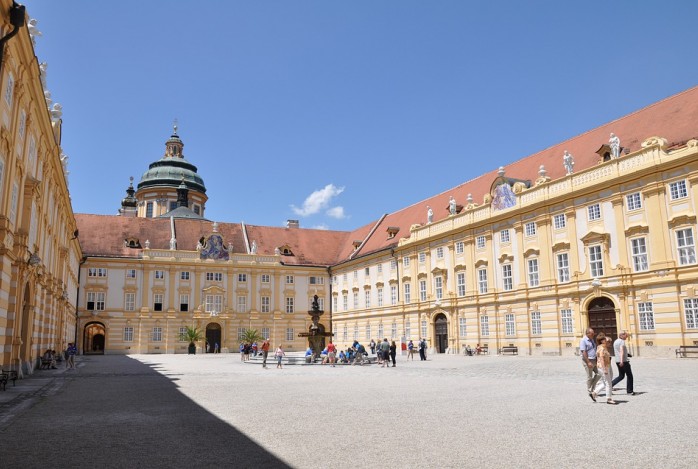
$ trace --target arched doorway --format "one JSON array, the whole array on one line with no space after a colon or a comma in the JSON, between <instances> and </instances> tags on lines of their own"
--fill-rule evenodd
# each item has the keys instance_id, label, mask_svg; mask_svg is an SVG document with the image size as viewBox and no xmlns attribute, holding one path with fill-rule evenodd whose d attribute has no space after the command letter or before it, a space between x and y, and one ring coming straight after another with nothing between
<instances>
[{"instance_id":1,"label":"arched doorway","mask_svg":"<svg viewBox=\"0 0 698 469\"><path fill-rule=\"evenodd\" d=\"M105 346L105 326L101 323L97 322L87 323L84 329L83 342L83 354L102 355L104 354Z\"/></svg>"},{"instance_id":2,"label":"arched doorway","mask_svg":"<svg viewBox=\"0 0 698 469\"><path fill-rule=\"evenodd\" d=\"M445 353L448 346L448 323L447 319L444 314L438 314L435 318L435 344L437 353Z\"/></svg>"},{"instance_id":3,"label":"arched doorway","mask_svg":"<svg viewBox=\"0 0 698 469\"><path fill-rule=\"evenodd\" d=\"M592 300L587 307L589 320L589 325L597 335L602 332L608 337L611 337L611 343L617 338L617 331L616 310L615 305L611 299L606 297L599 297Z\"/></svg>"},{"instance_id":4,"label":"arched doorway","mask_svg":"<svg viewBox=\"0 0 698 469\"><path fill-rule=\"evenodd\" d=\"M206 327L206 336L207 346L205 352L207 353L214 352L216 343L218 345L220 351L220 346L221 342L222 334L221 326L216 323L209 323Z\"/></svg>"}]
</instances>

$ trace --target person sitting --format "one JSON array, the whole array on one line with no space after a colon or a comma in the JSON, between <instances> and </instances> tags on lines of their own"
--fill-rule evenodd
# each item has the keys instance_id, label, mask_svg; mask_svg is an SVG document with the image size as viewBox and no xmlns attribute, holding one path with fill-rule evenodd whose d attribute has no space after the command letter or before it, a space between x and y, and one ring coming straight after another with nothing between
<instances>
[{"instance_id":1,"label":"person sitting","mask_svg":"<svg viewBox=\"0 0 698 469\"><path fill-rule=\"evenodd\" d=\"M474 353L472 349L468 344L465 348L466 356L472 356Z\"/></svg>"},{"instance_id":2,"label":"person sitting","mask_svg":"<svg viewBox=\"0 0 698 469\"><path fill-rule=\"evenodd\" d=\"M478 355L482 354L483 350L479 343L476 346L476 354Z\"/></svg>"},{"instance_id":3,"label":"person sitting","mask_svg":"<svg viewBox=\"0 0 698 469\"><path fill-rule=\"evenodd\" d=\"M313 351L311 347L308 347L305 353L305 359L306 363L312 363L313 359Z\"/></svg>"},{"instance_id":4,"label":"person sitting","mask_svg":"<svg viewBox=\"0 0 698 469\"><path fill-rule=\"evenodd\" d=\"M325 364L328 363L328 349L326 346L322 351L320 355L321 360L321 364Z\"/></svg>"},{"instance_id":5,"label":"person sitting","mask_svg":"<svg viewBox=\"0 0 698 469\"><path fill-rule=\"evenodd\" d=\"M51 364L52 359L51 354L51 350L47 349L45 353L42 356L40 369L48 369Z\"/></svg>"},{"instance_id":6,"label":"person sitting","mask_svg":"<svg viewBox=\"0 0 698 469\"><path fill-rule=\"evenodd\" d=\"M338 358L340 363L347 363L347 357L344 351L342 349L339 353L339 357Z\"/></svg>"}]
</instances>

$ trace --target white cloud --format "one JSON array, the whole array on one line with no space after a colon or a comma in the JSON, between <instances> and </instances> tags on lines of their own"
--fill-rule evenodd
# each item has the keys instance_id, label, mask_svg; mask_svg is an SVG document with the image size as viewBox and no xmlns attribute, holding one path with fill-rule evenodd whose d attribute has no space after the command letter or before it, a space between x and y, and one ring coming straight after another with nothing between
<instances>
[{"instance_id":1,"label":"white cloud","mask_svg":"<svg viewBox=\"0 0 698 469\"><path fill-rule=\"evenodd\" d=\"M344 208L341 206L337 206L331 208L326 211L326 214L331 217L340 220L346 218L346 216L344 212Z\"/></svg>"},{"instance_id":2,"label":"white cloud","mask_svg":"<svg viewBox=\"0 0 698 469\"><path fill-rule=\"evenodd\" d=\"M328 206L333 198L344 192L344 187L339 188L331 184L329 184L322 189L315 191L308 196L303 203L302 209L291 204L291 207L295 214L303 217L315 214Z\"/></svg>"}]
</instances>

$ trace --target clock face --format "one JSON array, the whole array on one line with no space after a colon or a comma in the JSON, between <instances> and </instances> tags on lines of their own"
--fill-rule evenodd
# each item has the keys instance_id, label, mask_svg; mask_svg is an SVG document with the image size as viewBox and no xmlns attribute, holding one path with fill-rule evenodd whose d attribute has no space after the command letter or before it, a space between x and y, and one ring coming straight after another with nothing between
<instances>
[{"instance_id":1,"label":"clock face","mask_svg":"<svg viewBox=\"0 0 698 469\"><path fill-rule=\"evenodd\" d=\"M495 188L494 195L492 202L492 208L495 210L502 210L510 208L516 206L516 197L508 183L503 183Z\"/></svg>"}]
</instances>

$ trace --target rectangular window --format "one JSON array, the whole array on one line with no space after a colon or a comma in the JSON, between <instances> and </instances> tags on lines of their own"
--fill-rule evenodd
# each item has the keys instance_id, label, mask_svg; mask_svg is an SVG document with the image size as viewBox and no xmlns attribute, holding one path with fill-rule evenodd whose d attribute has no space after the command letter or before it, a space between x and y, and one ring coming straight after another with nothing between
<instances>
[{"instance_id":1,"label":"rectangular window","mask_svg":"<svg viewBox=\"0 0 698 469\"><path fill-rule=\"evenodd\" d=\"M292 297L286 297L285 302L285 312L290 314L295 312L294 304L294 298Z\"/></svg>"},{"instance_id":2,"label":"rectangular window","mask_svg":"<svg viewBox=\"0 0 698 469\"><path fill-rule=\"evenodd\" d=\"M291 342L294 340L294 329L292 328L287 328L286 331L286 341Z\"/></svg>"},{"instance_id":3,"label":"rectangular window","mask_svg":"<svg viewBox=\"0 0 698 469\"><path fill-rule=\"evenodd\" d=\"M14 224L16 221L16 215L18 199L18 195L19 189L18 184L14 181L12 188L11 200L10 215L10 221Z\"/></svg>"},{"instance_id":4,"label":"rectangular window","mask_svg":"<svg viewBox=\"0 0 698 469\"><path fill-rule=\"evenodd\" d=\"M87 309L90 310L103 311L105 308L105 292L87 292Z\"/></svg>"},{"instance_id":5,"label":"rectangular window","mask_svg":"<svg viewBox=\"0 0 698 469\"><path fill-rule=\"evenodd\" d=\"M180 294L179 298L180 300L179 305L180 303L180 312L186 312L188 311L189 299L189 294Z\"/></svg>"},{"instance_id":6,"label":"rectangular window","mask_svg":"<svg viewBox=\"0 0 698 469\"><path fill-rule=\"evenodd\" d=\"M404 303L408 305L411 301L411 284L409 283L404 283L403 285L404 299Z\"/></svg>"},{"instance_id":7,"label":"rectangular window","mask_svg":"<svg viewBox=\"0 0 698 469\"><path fill-rule=\"evenodd\" d=\"M427 336L427 322L426 320L422 320L421 325L421 336L422 338L426 338Z\"/></svg>"},{"instance_id":8,"label":"rectangular window","mask_svg":"<svg viewBox=\"0 0 698 469\"><path fill-rule=\"evenodd\" d=\"M598 220L601 218L600 205L598 204L594 204L588 207L588 220L591 221Z\"/></svg>"},{"instance_id":9,"label":"rectangular window","mask_svg":"<svg viewBox=\"0 0 698 469\"><path fill-rule=\"evenodd\" d=\"M536 229L536 223L534 222L529 222L525 224L525 235L529 237L532 236L536 235L537 230Z\"/></svg>"},{"instance_id":10,"label":"rectangular window","mask_svg":"<svg viewBox=\"0 0 698 469\"><path fill-rule=\"evenodd\" d=\"M541 313L539 312L531 312L531 331L532 335L540 335L542 334L542 330Z\"/></svg>"},{"instance_id":11,"label":"rectangular window","mask_svg":"<svg viewBox=\"0 0 698 469\"><path fill-rule=\"evenodd\" d=\"M566 227L566 215L564 214L558 214L554 216L554 227L557 231Z\"/></svg>"},{"instance_id":12,"label":"rectangular window","mask_svg":"<svg viewBox=\"0 0 698 469\"><path fill-rule=\"evenodd\" d=\"M507 336L514 336L515 334L515 323L514 314L506 314L505 317L505 331Z\"/></svg>"},{"instance_id":13,"label":"rectangular window","mask_svg":"<svg viewBox=\"0 0 698 469\"><path fill-rule=\"evenodd\" d=\"M324 283L324 278L322 277L311 276L309 279L310 284L313 285L323 285Z\"/></svg>"},{"instance_id":14,"label":"rectangular window","mask_svg":"<svg viewBox=\"0 0 698 469\"><path fill-rule=\"evenodd\" d=\"M154 273L155 279L164 279L164 271L162 270L155 270Z\"/></svg>"},{"instance_id":15,"label":"rectangular window","mask_svg":"<svg viewBox=\"0 0 698 469\"><path fill-rule=\"evenodd\" d=\"M676 231L678 252L679 261L680 265L695 264L696 262L695 245L692 230L692 228L681 229Z\"/></svg>"},{"instance_id":16,"label":"rectangular window","mask_svg":"<svg viewBox=\"0 0 698 469\"><path fill-rule=\"evenodd\" d=\"M510 236L508 228L507 230L504 230L500 231L500 242L503 243L509 243L510 241Z\"/></svg>"},{"instance_id":17,"label":"rectangular window","mask_svg":"<svg viewBox=\"0 0 698 469\"><path fill-rule=\"evenodd\" d=\"M604 276L602 253L601 246L589 246L589 256L591 275L594 278L598 278Z\"/></svg>"},{"instance_id":18,"label":"rectangular window","mask_svg":"<svg viewBox=\"0 0 698 469\"><path fill-rule=\"evenodd\" d=\"M572 310L570 309L561 309L562 334L573 334L573 329Z\"/></svg>"},{"instance_id":19,"label":"rectangular window","mask_svg":"<svg viewBox=\"0 0 698 469\"><path fill-rule=\"evenodd\" d=\"M135 309L135 293L130 292L125 294L124 310L128 311L134 311Z\"/></svg>"},{"instance_id":20,"label":"rectangular window","mask_svg":"<svg viewBox=\"0 0 698 469\"><path fill-rule=\"evenodd\" d=\"M384 337L384 327L382 323L379 323L378 330L378 336L379 338Z\"/></svg>"},{"instance_id":21,"label":"rectangular window","mask_svg":"<svg viewBox=\"0 0 698 469\"><path fill-rule=\"evenodd\" d=\"M383 298L384 294L383 292L383 288L377 288L377 302L379 307L382 307L383 305Z\"/></svg>"},{"instance_id":22,"label":"rectangular window","mask_svg":"<svg viewBox=\"0 0 698 469\"><path fill-rule=\"evenodd\" d=\"M146 207L146 218L152 218L153 216L153 203L151 202L147 202Z\"/></svg>"},{"instance_id":23,"label":"rectangular window","mask_svg":"<svg viewBox=\"0 0 698 469\"><path fill-rule=\"evenodd\" d=\"M245 296L237 296L237 311L242 313L247 312L247 297Z\"/></svg>"},{"instance_id":24,"label":"rectangular window","mask_svg":"<svg viewBox=\"0 0 698 469\"><path fill-rule=\"evenodd\" d=\"M209 281L215 281L219 282L222 281L222 273L218 272L207 272L206 275L206 280ZM243 275L245 274L240 274Z\"/></svg>"},{"instance_id":25,"label":"rectangular window","mask_svg":"<svg viewBox=\"0 0 698 469\"><path fill-rule=\"evenodd\" d=\"M205 295L205 312L216 315L222 313L223 295Z\"/></svg>"},{"instance_id":26,"label":"rectangular window","mask_svg":"<svg viewBox=\"0 0 698 469\"><path fill-rule=\"evenodd\" d=\"M558 280L560 283L564 283L569 282L570 278L569 263L568 253L562 253L557 255L557 268Z\"/></svg>"},{"instance_id":27,"label":"rectangular window","mask_svg":"<svg viewBox=\"0 0 698 469\"><path fill-rule=\"evenodd\" d=\"M193 210L197 215L200 215L200 206L198 205L194 205Z\"/></svg>"},{"instance_id":28,"label":"rectangular window","mask_svg":"<svg viewBox=\"0 0 698 469\"><path fill-rule=\"evenodd\" d=\"M358 271L355 270L353 273L353 276L354 280L358 280Z\"/></svg>"},{"instance_id":29,"label":"rectangular window","mask_svg":"<svg viewBox=\"0 0 698 469\"><path fill-rule=\"evenodd\" d=\"M684 299L685 318L686 324L687 329L698 329L698 298L692 298L690 299Z\"/></svg>"},{"instance_id":30,"label":"rectangular window","mask_svg":"<svg viewBox=\"0 0 698 469\"><path fill-rule=\"evenodd\" d=\"M481 336L485 337L489 336L489 325L488 316L483 314L480 318L480 322Z\"/></svg>"},{"instance_id":31,"label":"rectangular window","mask_svg":"<svg viewBox=\"0 0 698 469\"><path fill-rule=\"evenodd\" d=\"M425 280L420 280L419 283L419 293L420 301L423 301L422 302L427 300L427 285Z\"/></svg>"},{"instance_id":32,"label":"rectangular window","mask_svg":"<svg viewBox=\"0 0 698 469\"><path fill-rule=\"evenodd\" d=\"M179 329L179 339L178 337L179 342L186 342L187 338L186 340L187 327L185 326L181 326Z\"/></svg>"},{"instance_id":33,"label":"rectangular window","mask_svg":"<svg viewBox=\"0 0 698 469\"><path fill-rule=\"evenodd\" d=\"M343 294L343 309L344 311L348 311L348 296L347 294Z\"/></svg>"},{"instance_id":34,"label":"rectangular window","mask_svg":"<svg viewBox=\"0 0 698 469\"><path fill-rule=\"evenodd\" d=\"M359 309L359 297L358 292L353 292L353 309Z\"/></svg>"},{"instance_id":35,"label":"rectangular window","mask_svg":"<svg viewBox=\"0 0 698 469\"><path fill-rule=\"evenodd\" d=\"M245 273L239 273L238 276L238 282L243 283L247 282L247 274ZM217 275L221 275L221 278L217 278L218 281L222 280L222 273Z\"/></svg>"},{"instance_id":36,"label":"rectangular window","mask_svg":"<svg viewBox=\"0 0 698 469\"><path fill-rule=\"evenodd\" d=\"M529 259L527 263L528 267L529 287L537 287L539 284L539 274L538 259Z\"/></svg>"},{"instance_id":37,"label":"rectangular window","mask_svg":"<svg viewBox=\"0 0 698 469\"><path fill-rule=\"evenodd\" d=\"M638 304L638 310L640 326L640 330L655 330L654 322L653 311L653 306L651 302L642 302Z\"/></svg>"},{"instance_id":38,"label":"rectangular window","mask_svg":"<svg viewBox=\"0 0 698 469\"><path fill-rule=\"evenodd\" d=\"M465 274L464 272L460 272L456 274L457 290L457 294L460 298L461 297L465 296L466 290L465 278Z\"/></svg>"},{"instance_id":39,"label":"rectangular window","mask_svg":"<svg viewBox=\"0 0 698 469\"><path fill-rule=\"evenodd\" d=\"M343 341L346 342L348 341L348 326L346 325L344 325L343 330Z\"/></svg>"},{"instance_id":40,"label":"rectangular window","mask_svg":"<svg viewBox=\"0 0 698 469\"><path fill-rule=\"evenodd\" d=\"M365 290L365 308L370 308L371 306L371 291L369 290Z\"/></svg>"},{"instance_id":41,"label":"rectangular window","mask_svg":"<svg viewBox=\"0 0 698 469\"><path fill-rule=\"evenodd\" d=\"M459 318L459 336L462 337L466 337L467 330L466 327L466 318Z\"/></svg>"},{"instance_id":42,"label":"rectangular window","mask_svg":"<svg viewBox=\"0 0 698 469\"><path fill-rule=\"evenodd\" d=\"M354 340L358 340L359 338L359 327L360 326L356 325L354 326L353 339Z\"/></svg>"},{"instance_id":43,"label":"rectangular window","mask_svg":"<svg viewBox=\"0 0 698 469\"><path fill-rule=\"evenodd\" d=\"M268 274L262 274L261 277L261 283L270 283L270 275Z\"/></svg>"},{"instance_id":44,"label":"rectangular window","mask_svg":"<svg viewBox=\"0 0 698 469\"><path fill-rule=\"evenodd\" d=\"M378 264L377 267L377 273L382 273L382 264Z\"/></svg>"},{"instance_id":45,"label":"rectangular window","mask_svg":"<svg viewBox=\"0 0 698 469\"><path fill-rule=\"evenodd\" d=\"M152 341L155 342L161 342L162 340L162 327L153 327L152 332Z\"/></svg>"},{"instance_id":46,"label":"rectangular window","mask_svg":"<svg viewBox=\"0 0 698 469\"><path fill-rule=\"evenodd\" d=\"M419 264L424 264L426 261L426 254L425 252L422 252L418 253L418 260Z\"/></svg>"},{"instance_id":47,"label":"rectangular window","mask_svg":"<svg viewBox=\"0 0 698 469\"><path fill-rule=\"evenodd\" d=\"M290 275L287 275L286 278L286 284L294 284L294 276Z\"/></svg>"},{"instance_id":48,"label":"rectangular window","mask_svg":"<svg viewBox=\"0 0 698 469\"><path fill-rule=\"evenodd\" d=\"M268 327L262 327L261 330L261 334L264 339L268 340L270 337L270 328Z\"/></svg>"},{"instance_id":49,"label":"rectangular window","mask_svg":"<svg viewBox=\"0 0 698 469\"><path fill-rule=\"evenodd\" d=\"M264 313L269 313L270 311L270 297L268 296L262 296L261 299L261 312Z\"/></svg>"},{"instance_id":50,"label":"rectangular window","mask_svg":"<svg viewBox=\"0 0 698 469\"><path fill-rule=\"evenodd\" d=\"M371 268L367 267L364 269L364 273L366 277L370 276L370 269Z\"/></svg>"},{"instance_id":51,"label":"rectangular window","mask_svg":"<svg viewBox=\"0 0 698 469\"><path fill-rule=\"evenodd\" d=\"M478 276L478 289L480 294L486 294L488 289L487 274L487 273L486 269L482 268L477 270Z\"/></svg>"},{"instance_id":52,"label":"rectangular window","mask_svg":"<svg viewBox=\"0 0 698 469\"><path fill-rule=\"evenodd\" d=\"M132 342L133 340L134 328L130 326L126 327L124 327L123 334L123 341L126 342Z\"/></svg>"},{"instance_id":53,"label":"rectangular window","mask_svg":"<svg viewBox=\"0 0 698 469\"><path fill-rule=\"evenodd\" d=\"M365 338L368 342L371 338L371 327L370 323L368 323L366 324L365 333Z\"/></svg>"},{"instance_id":54,"label":"rectangular window","mask_svg":"<svg viewBox=\"0 0 698 469\"><path fill-rule=\"evenodd\" d=\"M18 128L18 133L20 140L24 139L26 127L26 114L24 110L20 111L20 116Z\"/></svg>"},{"instance_id":55,"label":"rectangular window","mask_svg":"<svg viewBox=\"0 0 698 469\"><path fill-rule=\"evenodd\" d=\"M397 288L395 285L391 285L390 289L391 301L391 305L396 305L397 303Z\"/></svg>"},{"instance_id":56,"label":"rectangular window","mask_svg":"<svg viewBox=\"0 0 698 469\"><path fill-rule=\"evenodd\" d=\"M397 327L397 323L395 322L393 322L391 326L391 337L392 339L396 339L398 336Z\"/></svg>"},{"instance_id":57,"label":"rectangular window","mask_svg":"<svg viewBox=\"0 0 698 469\"><path fill-rule=\"evenodd\" d=\"M395 259L391 259L390 264L390 270L392 271L396 270L397 266L397 261Z\"/></svg>"},{"instance_id":58,"label":"rectangular window","mask_svg":"<svg viewBox=\"0 0 698 469\"><path fill-rule=\"evenodd\" d=\"M638 192L630 194L626 196L627 211L638 210L642 208L642 203L641 194Z\"/></svg>"},{"instance_id":59,"label":"rectangular window","mask_svg":"<svg viewBox=\"0 0 698 469\"><path fill-rule=\"evenodd\" d=\"M436 250L436 258L439 259L443 259L444 257L444 251L443 247L438 247Z\"/></svg>"},{"instance_id":60,"label":"rectangular window","mask_svg":"<svg viewBox=\"0 0 698 469\"><path fill-rule=\"evenodd\" d=\"M136 270L134 269L126 269L126 278L130 278L135 279L136 277Z\"/></svg>"},{"instance_id":61,"label":"rectangular window","mask_svg":"<svg viewBox=\"0 0 698 469\"><path fill-rule=\"evenodd\" d=\"M636 238L631 240L631 244L633 264L634 271L637 272L648 271L648 261L646 245L646 241L644 237L641 238Z\"/></svg>"},{"instance_id":62,"label":"rectangular window","mask_svg":"<svg viewBox=\"0 0 698 469\"><path fill-rule=\"evenodd\" d=\"M404 257L403 260L403 267L405 268L409 268L410 264L410 258L408 257Z\"/></svg>"},{"instance_id":63,"label":"rectangular window","mask_svg":"<svg viewBox=\"0 0 698 469\"><path fill-rule=\"evenodd\" d=\"M333 311L338 311L338 298L337 296L333 296Z\"/></svg>"},{"instance_id":64,"label":"rectangular window","mask_svg":"<svg viewBox=\"0 0 698 469\"><path fill-rule=\"evenodd\" d=\"M408 318L405 323L405 335L408 340L411 336L411 328L410 321Z\"/></svg>"},{"instance_id":65,"label":"rectangular window","mask_svg":"<svg viewBox=\"0 0 698 469\"><path fill-rule=\"evenodd\" d=\"M456 256L457 255L462 255L464 252L464 242L456 242L455 247Z\"/></svg>"},{"instance_id":66,"label":"rectangular window","mask_svg":"<svg viewBox=\"0 0 698 469\"><path fill-rule=\"evenodd\" d=\"M437 300L441 300L443 297L443 278L440 276L438 276L434 278L435 286L435 295Z\"/></svg>"},{"instance_id":67,"label":"rectangular window","mask_svg":"<svg viewBox=\"0 0 698 469\"><path fill-rule=\"evenodd\" d=\"M180 279L183 280L190 280L190 272L188 271L183 271L181 272L180 273Z\"/></svg>"},{"instance_id":68,"label":"rectangular window","mask_svg":"<svg viewBox=\"0 0 698 469\"><path fill-rule=\"evenodd\" d=\"M502 271L503 289L506 291L510 291L513 289L513 285L512 268L511 264L506 264L502 266Z\"/></svg>"},{"instance_id":69,"label":"rectangular window","mask_svg":"<svg viewBox=\"0 0 698 469\"><path fill-rule=\"evenodd\" d=\"M89 268L88 271L88 277L107 277L107 269L103 268Z\"/></svg>"},{"instance_id":70,"label":"rectangular window","mask_svg":"<svg viewBox=\"0 0 698 469\"><path fill-rule=\"evenodd\" d=\"M14 78L11 72L8 76L7 82L4 95L4 98L8 106L9 107L13 106L12 105L14 86Z\"/></svg>"},{"instance_id":71,"label":"rectangular window","mask_svg":"<svg viewBox=\"0 0 698 469\"><path fill-rule=\"evenodd\" d=\"M237 330L238 341L242 341L244 338L246 329L242 327L239 327Z\"/></svg>"},{"instance_id":72,"label":"rectangular window","mask_svg":"<svg viewBox=\"0 0 698 469\"><path fill-rule=\"evenodd\" d=\"M675 200L687 197L688 196L687 189L686 180L682 180L670 184L670 196L671 200Z\"/></svg>"},{"instance_id":73,"label":"rectangular window","mask_svg":"<svg viewBox=\"0 0 698 469\"><path fill-rule=\"evenodd\" d=\"M348 279L347 274L348 273L344 273L343 275L343 279L344 283L346 283Z\"/></svg>"},{"instance_id":74,"label":"rectangular window","mask_svg":"<svg viewBox=\"0 0 698 469\"><path fill-rule=\"evenodd\" d=\"M478 236L476 239L476 248L479 249L484 249L486 245L486 240L485 236Z\"/></svg>"},{"instance_id":75,"label":"rectangular window","mask_svg":"<svg viewBox=\"0 0 698 469\"><path fill-rule=\"evenodd\" d=\"M162 311L163 309L163 294L154 294L153 297L153 307L154 311Z\"/></svg>"}]
</instances>

